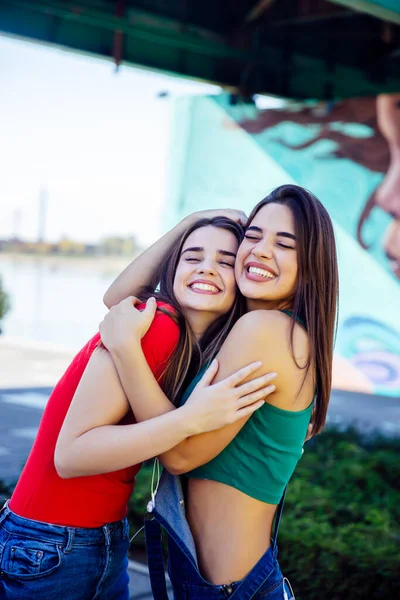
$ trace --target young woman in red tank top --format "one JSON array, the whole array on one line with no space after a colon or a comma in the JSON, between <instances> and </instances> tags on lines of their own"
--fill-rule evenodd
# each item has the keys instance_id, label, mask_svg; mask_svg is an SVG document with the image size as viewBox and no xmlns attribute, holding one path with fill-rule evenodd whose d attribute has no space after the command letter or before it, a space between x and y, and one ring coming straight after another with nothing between
<instances>
[{"instance_id":1,"label":"young woman in red tank top","mask_svg":"<svg viewBox=\"0 0 400 600\"><path fill-rule=\"evenodd\" d=\"M266 394L271 391L267 384L271 377L263 377L241 386L241 382L259 367L258 363L252 364L216 385L210 385L218 366L213 364L185 406L141 423L136 423L111 358L97 334L79 352L54 390L48 402L31 453L12 497L0 513L0 598L7 600L44 599L87 600L128 600L127 550L129 546L126 507L141 462L169 450L188 437L232 423L260 407ZM141 295L146 300L159 282L158 303L149 300L144 308L143 343L144 363L132 367L150 369L169 398L175 398L185 382L196 370L201 358L213 356L223 342L240 310L233 270L236 252L242 236L240 225L224 218L211 218L194 222L168 249L164 264L154 270L154 284ZM193 247L202 247L203 259L193 261ZM151 324L156 307L158 313Z\"/></svg>"}]
</instances>

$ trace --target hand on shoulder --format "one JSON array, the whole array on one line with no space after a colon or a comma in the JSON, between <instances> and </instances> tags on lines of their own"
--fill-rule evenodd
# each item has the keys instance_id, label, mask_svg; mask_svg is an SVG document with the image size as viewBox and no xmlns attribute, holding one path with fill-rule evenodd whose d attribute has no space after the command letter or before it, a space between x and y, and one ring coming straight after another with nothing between
<instances>
[{"instance_id":1,"label":"hand on shoulder","mask_svg":"<svg viewBox=\"0 0 400 600\"><path fill-rule=\"evenodd\" d=\"M102 342L110 352L123 350L140 341L148 331L153 321L156 312L157 306L156 302L154 298L150 298L147 302L144 309L139 311L135 306L137 299L133 297L128 297L110 309L99 326Z\"/></svg>"}]
</instances>

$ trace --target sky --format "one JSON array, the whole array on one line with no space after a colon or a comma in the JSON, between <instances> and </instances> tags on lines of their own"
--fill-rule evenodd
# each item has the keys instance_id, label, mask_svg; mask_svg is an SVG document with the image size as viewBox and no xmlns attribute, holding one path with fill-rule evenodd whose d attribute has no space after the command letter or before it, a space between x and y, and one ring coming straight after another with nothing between
<instances>
[{"instance_id":1,"label":"sky","mask_svg":"<svg viewBox=\"0 0 400 600\"><path fill-rule=\"evenodd\" d=\"M117 73L113 62L15 39L0 36L0 238L16 235L25 239L37 240L39 226L39 200L41 192L47 197L46 240L53 241L65 236L77 240L92 242L111 235L134 235L142 246L150 244L162 231L162 218L167 186L168 157L171 151L170 136L173 97L185 94L218 93L218 87L122 65ZM169 98L159 98L158 93L169 91Z\"/></svg>"}]
</instances>

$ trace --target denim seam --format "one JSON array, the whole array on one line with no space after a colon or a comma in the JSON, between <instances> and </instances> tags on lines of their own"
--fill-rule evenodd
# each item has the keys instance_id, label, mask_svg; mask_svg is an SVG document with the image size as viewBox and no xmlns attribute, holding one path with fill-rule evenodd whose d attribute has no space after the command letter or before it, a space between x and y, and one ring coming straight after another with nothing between
<instances>
[{"instance_id":1,"label":"denim seam","mask_svg":"<svg viewBox=\"0 0 400 600\"><path fill-rule=\"evenodd\" d=\"M106 546L105 549L105 562L104 566L103 571L96 587L96 590L92 600L95 600L100 594L102 585L106 578L107 572L109 566L110 560L110 546Z\"/></svg>"},{"instance_id":2,"label":"denim seam","mask_svg":"<svg viewBox=\"0 0 400 600\"><path fill-rule=\"evenodd\" d=\"M23 540L31 540L34 542L39 542L57 545L63 544L61 545L65 546L65 540L50 538L44 538L37 536L29 535L12 531L6 527L6 524L1 525L5 531L11 536Z\"/></svg>"}]
</instances>

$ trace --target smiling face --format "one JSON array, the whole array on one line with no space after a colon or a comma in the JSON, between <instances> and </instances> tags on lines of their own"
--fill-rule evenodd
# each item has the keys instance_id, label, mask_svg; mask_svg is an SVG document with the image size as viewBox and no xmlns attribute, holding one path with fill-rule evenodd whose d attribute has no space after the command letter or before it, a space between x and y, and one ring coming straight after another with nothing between
<instances>
[{"instance_id":1,"label":"smiling face","mask_svg":"<svg viewBox=\"0 0 400 600\"><path fill-rule=\"evenodd\" d=\"M220 316L225 314L231 309L235 299L237 291L234 273L235 259L239 243L231 232L221 228L209 225L198 229L189 235L183 245L175 274L173 290L174 294L194 332L198 336L202 334L208 326Z\"/></svg>"},{"instance_id":2,"label":"smiling face","mask_svg":"<svg viewBox=\"0 0 400 600\"><path fill-rule=\"evenodd\" d=\"M276 203L270 203L263 206L257 213L246 230L245 237L238 250L235 267L236 281L241 292L247 299L247 305L249 310L264 308L272 309L289 308L295 291L298 269L298 264L294 218L292 212L288 206Z\"/></svg>"}]
</instances>

